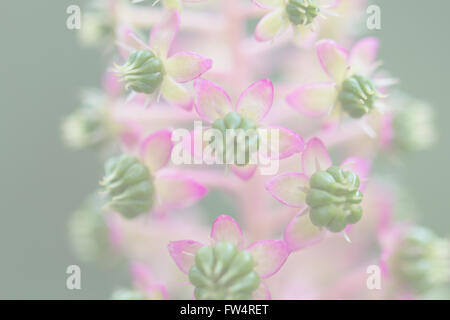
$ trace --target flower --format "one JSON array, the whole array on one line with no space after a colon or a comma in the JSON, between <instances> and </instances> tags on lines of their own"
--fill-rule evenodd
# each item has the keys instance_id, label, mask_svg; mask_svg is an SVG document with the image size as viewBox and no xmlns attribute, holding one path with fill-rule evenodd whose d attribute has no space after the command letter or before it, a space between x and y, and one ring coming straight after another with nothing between
<instances>
[{"instance_id":1,"label":"flower","mask_svg":"<svg viewBox=\"0 0 450 320\"><path fill-rule=\"evenodd\" d=\"M206 0L152 0L153 4L151 5L153 6L157 5L160 2L162 2L164 6L168 9L181 10L182 8L182 4L183 2L192 3L198 3ZM133 0L130 2L135 3L139 3L144 1L146 0Z\"/></svg>"},{"instance_id":2,"label":"flower","mask_svg":"<svg viewBox=\"0 0 450 320\"><path fill-rule=\"evenodd\" d=\"M282 33L291 25L294 31L304 34L314 32L318 27L317 17L326 18L326 15L334 15L326 9L333 8L339 5L340 0L251 0L258 6L264 9L271 10L259 21L254 34L257 41L270 41Z\"/></svg>"},{"instance_id":3,"label":"flower","mask_svg":"<svg viewBox=\"0 0 450 320\"><path fill-rule=\"evenodd\" d=\"M294 132L289 129L278 126L268 126L261 123L272 107L274 95L274 90L272 82L267 79L258 81L249 86L241 95L238 100L237 104L233 107L230 97L222 88L210 81L201 78L194 81L195 99L195 108L198 114L203 120L212 124L212 127L219 130L223 133L228 130L237 130L241 129L252 132L259 131L254 135L249 134L250 138L242 148L245 148L246 154L245 164L248 164L248 152L251 143L255 144L257 149L260 142L259 129L275 129L278 133L278 142L279 150L271 150L271 158L283 159L288 157L303 150L303 139ZM256 169L256 165L238 166L236 164L232 166L233 171L240 177L245 179L251 177ZM269 135L268 140L273 136Z\"/></svg>"},{"instance_id":4,"label":"flower","mask_svg":"<svg viewBox=\"0 0 450 320\"><path fill-rule=\"evenodd\" d=\"M193 105L193 100L189 93L180 83L186 83L197 78L210 69L212 65L212 60L203 57L195 53L182 51L169 56L171 46L179 28L179 16L177 11L171 11L169 15L159 24L152 29L150 36L149 45L142 41L132 30L125 28L121 29L120 50L122 55L127 61L121 66L116 66L116 71L120 76L121 80L125 83L125 88L131 89L135 92L150 95L153 97L161 95L168 103L179 107L188 111L192 109Z\"/></svg>"},{"instance_id":5,"label":"flower","mask_svg":"<svg viewBox=\"0 0 450 320\"><path fill-rule=\"evenodd\" d=\"M359 187L365 187L360 185L360 177L364 182L370 167L366 159L356 158L350 158L343 162L340 167L333 166L327 150L322 142L317 138L311 138L302 154L302 173L296 172L290 172L279 175L270 180L266 185L266 189L275 199L288 206L299 208L304 208L307 204L310 220L315 226L320 228L324 227L332 232L339 232L344 230L347 225L354 224L360 220L362 215L362 209L360 205L363 197ZM295 217L286 231L285 240L293 248L299 247L297 236L291 233L302 220L298 218L307 212L303 210L299 216Z\"/></svg>"},{"instance_id":6,"label":"flower","mask_svg":"<svg viewBox=\"0 0 450 320\"><path fill-rule=\"evenodd\" d=\"M221 215L214 221L210 235L211 243L207 245L191 240L174 241L169 243L168 248L170 254L181 271L189 275L189 280L195 287L194 296L198 299L249 299L253 298L262 299L267 299L271 296L261 280L272 276L282 267L289 255L289 251L284 240L264 240L256 242L244 248L242 231L234 219L225 215Z\"/></svg>"},{"instance_id":7,"label":"flower","mask_svg":"<svg viewBox=\"0 0 450 320\"><path fill-rule=\"evenodd\" d=\"M105 167L106 174L101 184L106 191L107 208L117 211L126 217L133 218L151 210L158 211L181 208L188 206L200 199L208 192L205 187L181 172L161 169L169 162L173 146L171 138L172 133L168 130L160 130L146 137L141 144L139 154L135 156L126 154L113 158L106 162Z\"/></svg>"},{"instance_id":8,"label":"flower","mask_svg":"<svg viewBox=\"0 0 450 320\"><path fill-rule=\"evenodd\" d=\"M383 97L376 85L389 85L393 81L388 79L377 79L374 74L375 70L380 65L376 62L379 45L377 38L368 37L357 42L349 52L340 46L332 40L322 40L316 43L317 54L323 69L333 81L329 82L311 83L302 85L287 96L286 100L289 105L300 112L310 117L320 117L333 111L336 115L343 111L353 118L361 118L377 107L378 99Z\"/></svg>"}]
</instances>

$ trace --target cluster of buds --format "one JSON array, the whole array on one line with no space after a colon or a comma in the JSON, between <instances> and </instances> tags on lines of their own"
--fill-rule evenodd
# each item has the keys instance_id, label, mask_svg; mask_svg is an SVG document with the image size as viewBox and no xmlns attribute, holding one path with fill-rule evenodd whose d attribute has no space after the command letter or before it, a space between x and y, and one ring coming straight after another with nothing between
<instances>
[{"instance_id":1,"label":"cluster of buds","mask_svg":"<svg viewBox=\"0 0 450 320\"><path fill-rule=\"evenodd\" d=\"M449 280L449 243L421 228L395 233L400 222L387 220L388 205L382 208L383 201L374 201L383 192L371 186L371 178L376 174L371 165L381 151L398 155L427 148L436 138L430 106L415 100L392 98L390 86L397 82L385 71L379 71L379 40L373 37L356 39L353 32L355 17L365 15L365 0L170 0L156 1L97 0L100 5L85 15L85 26L82 36L87 42L115 46L100 93L85 100L86 105L69 116L63 124L63 135L68 145L78 149L110 146L96 203L90 202L74 213L70 228L74 246L79 254L89 260L103 259L112 249L130 264L131 286L114 291L111 299L173 299L194 297L199 300L293 298L330 296L340 299L350 292L358 292L356 281L340 284L342 273L364 268L378 258L394 289L384 297L400 297L406 292L428 292ZM370 249L378 239L383 249L380 258ZM210 133L198 135L197 126L202 120ZM212 148L219 161L209 163L208 153ZM259 17L253 36L245 31ZM295 253L309 247L306 259ZM385 241L387 234L396 234L395 241ZM138 35L149 31L148 42ZM244 235L254 243L245 246ZM348 50L339 44L354 45ZM276 281L269 278L278 272ZM223 215L222 207L231 215ZM323 263L332 258L333 264Z\"/></svg>"}]
</instances>

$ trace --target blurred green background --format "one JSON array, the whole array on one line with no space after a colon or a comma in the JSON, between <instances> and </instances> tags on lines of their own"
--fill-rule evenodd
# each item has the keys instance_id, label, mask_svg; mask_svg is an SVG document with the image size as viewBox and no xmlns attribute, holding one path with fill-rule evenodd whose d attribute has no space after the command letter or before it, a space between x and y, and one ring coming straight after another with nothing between
<instances>
[{"instance_id":1,"label":"blurred green background","mask_svg":"<svg viewBox=\"0 0 450 320\"><path fill-rule=\"evenodd\" d=\"M63 0L47 0L33 1L1 0L0 4L1 74L0 84L1 100L1 149L0 206L1 210L0 231L0 298L51 299L107 298L117 285L127 284L127 276L104 266L84 265L74 257L67 239L67 221L72 211L77 208L86 195L95 189L101 172L101 167L94 152L71 152L62 145L60 137L60 120L78 105L80 89L97 85L106 64L99 51L81 48L78 44L75 31L66 29L66 8L72 4L83 5L89 1ZM414 96L432 103L436 108L440 140L432 149L411 156L404 166L392 167L401 182L408 187L422 214L422 222L442 234L448 233L450 223L448 190L450 154L450 109L447 104L450 87L450 43L448 33L450 29L450 2L446 0L430 0L426 5L420 0L377 0L373 2L382 8L382 30L371 32L382 40L381 55L387 69L402 81L400 87ZM72 264L80 264L82 272L82 290L66 290L66 267Z\"/></svg>"}]
</instances>

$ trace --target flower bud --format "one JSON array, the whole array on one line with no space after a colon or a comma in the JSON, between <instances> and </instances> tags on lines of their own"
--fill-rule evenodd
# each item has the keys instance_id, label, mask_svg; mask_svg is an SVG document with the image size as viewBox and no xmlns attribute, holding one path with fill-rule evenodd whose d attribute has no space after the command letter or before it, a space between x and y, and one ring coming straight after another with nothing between
<instances>
[{"instance_id":1,"label":"flower bud","mask_svg":"<svg viewBox=\"0 0 450 320\"><path fill-rule=\"evenodd\" d=\"M404 151L418 151L423 150L431 146L436 139L437 136L434 121L434 116L433 109L428 104L410 99L408 99L404 104L403 108L394 111L392 126L393 126L393 142L396 147Z\"/></svg>"},{"instance_id":2,"label":"flower bud","mask_svg":"<svg viewBox=\"0 0 450 320\"><path fill-rule=\"evenodd\" d=\"M221 156L222 156L224 162L228 163L228 159L233 155L233 164L241 166L246 165L249 163L252 152L259 150L259 136L257 130L257 124L250 118L241 117L237 112L230 112L222 119L218 119L213 123L212 127L220 131L223 138L222 145L223 147ZM214 143L214 137L210 142L210 143ZM234 150L234 154L230 153Z\"/></svg>"},{"instance_id":3,"label":"flower bud","mask_svg":"<svg viewBox=\"0 0 450 320\"><path fill-rule=\"evenodd\" d=\"M378 95L377 91L370 80L360 75L355 74L343 81L339 96L339 101L341 104L343 109L353 118L360 118L369 113L373 109L375 101Z\"/></svg>"},{"instance_id":4,"label":"flower bud","mask_svg":"<svg viewBox=\"0 0 450 320\"><path fill-rule=\"evenodd\" d=\"M440 238L427 229L420 227L412 227L404 236L401 240L389 261L390 267L395 278L403 285L409 287L417 293L423 293L429 290L444 284L450 280L450 244L448 240Z\"/></svg>"},{"instance_id":5,"label":"flower bud","mask_svg":"<svg viewBox=\"0 0 450 320\"><path fill-rule=\"evenodd\" d=\"M106 193L106 205L108 209L116 211L120 213L127 218L133 218L150 210L152 206L154 197L154 189L153 182L147 167L136 158L125 154L120 156L109 159L105 165L105 177L101 183Z\"/></svg>"},{"instance_id":6,"label":"flower bud","mask_svg":"<svg viewBox=\"0 0 450 320\"><path fill-rule=\"evenodd\" d=\"M109 231L106 219L101 210L101 201L100 197L92 196L76 211L73 214L68 225L70 241L75 253L82 261L87 262L101 261L102 259L113 257L113 253L109 235Z\"/></svg>"},{"instance_id":7,"label":"flower bud","mask_svg":"<svg viewBox=\"0 0 450 320\"><path fill-rule=\"evenodd\" d=\"M199 300L247 300L252 298L252 294L259 286L259 276L254 270L253 260L249 252L237 249L235 245L227 242L220 242L213 246L205 246L200 248L195 255L195 265L189 270L189 277L190 281L195 287L195 297Z\"/></svg>"},{"instance_id":8,"label":"flower bud","mask_svg":"<svg viewBox=\"0 0 450 320\"><path fill-rule=\"evenodd\" d=\"M358 189L360 185L359 177L353 171L345 171L338 167L334 166L325 171L318 171L313 174L310 179L310 189L307 194L306 202L310 208L310 218L313 224L318 227L325 227L332 232L340 232L349 224L355 224L362 218L362 208L360 204L362 200L362 194Z\"/></svg>"},{"instance_id":9,"label":"flower bud","mask_svg":"<svg viewBox=\"0 0 450 320\"><path fill-rule=\"evenodd\" d=\"M62 132L63 138L66 144L73 149L94 148L99 148L107 146L113 143L120 129L110 118L105 99L99 94L90 93L85 96L82 107L81 107L66 118L62 125Z\"/></svg>"},{"instance_id":10,"label":"flower bud","mask_svg":"<svg viewBox=\"0 0 450 320\"><path fill-rule=\"evenodd\" d=\"M318 15L320 11L319 7L317 5L314 0L289 0L286 6L286 10L288 18L292 24L297 25L302 25L306 26L312 23Z\"/></svg>"},{"instance_id":11,"label":"flower bud","mask_svg":"<svg viewBox=\"0 0 450 320\"><path fill-rule=\"evenodd\" d=\"M123 66L119 66L116 70L120 76L121 81L125 82L125 88L140 93L151 94L159 88L163 80L164 74L163 62L152 52L148 50L139 50L131 53L127 61Z\"/></svg>"}]
</instances>

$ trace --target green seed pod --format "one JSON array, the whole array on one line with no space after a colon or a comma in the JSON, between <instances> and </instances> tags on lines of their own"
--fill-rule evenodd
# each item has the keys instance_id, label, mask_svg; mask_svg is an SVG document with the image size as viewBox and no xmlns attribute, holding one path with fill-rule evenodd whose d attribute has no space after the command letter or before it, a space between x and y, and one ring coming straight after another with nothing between
<instances>
[{"instance_id":1,"label":"green seed pod","mask_svg":"<svg viewBox=\"0 0 450 320\"><path fill-rule=\"evenodd\" d=\"M74 149L95 148L102 148L112 145L120 129L110 118L107 104L104 97L95 92L90 92L84 96L82 106L66 118L62 124L62 133L63 139L67 146Z\"/></svg>"},{"instance_id":2,"label":"green seed pod","mask_svg":"<svg viewBox=\"0 0 450 320\"><path fill-rule=\"evenodd\" d=\"M321 11L315 2L315 0L289 0L286 6L286 10L288 18L291 23L295 25L301 25L306 26L311 24Z\"/></svg>"},{"instance_id":3,"label":"green seed pod","mask_svg":"<svg viewBox=\"0 0 450 320\"><path fill-rule=\"evenodd\" d=\"M218 119L213 123L212 127L220 131L223 137L223 152L222 157L224 162L228 164L227 160L233 155L233 164L240 166L247 165L250 161L252 151L257 151L259 148L259 136L257 130L257 125L251 118L243 118L236 112L230 112L222 119ZM234 150L234 154L229 154L230 150ZM212 138L210 143L214 143L214 138ZM227 139L227 135L229 135L229 142Z\"/></svg>"},{"instance_id":4,"label":"green seed pod","mask_svg":"<svg viewBox=\"0 0 450 320\"><path fill-rule=\"evenodd\" d=\"M419 151L429 148L435 141L437 136L435 123L434 122L434 113L432 107L427 104L420 101L416 101L411 99L405 99L403 107L394 111L392 126L393 126L393 144L400 150L408 152Z\"/></svg>"},{"instance_id":5,"label":"green seed pod","mask_svg":"<svg viewBox=\"0 0 450 320\"><path fill-rule=\"evenodd\" d=\"M427 229L420 227L415 227L410 229L400 242L389 261L390 268L396 280L405 286L409 287L417 293L424 293L447 283L450 279L450 244L448 240L440 238Z\"/></svg>"},{"instance_id":6,"label":"green seed pod","mask_svg":"<svg viewBox=\"0 0 450 320\"><path fill-rule=\"evenodd\" d=\"M105 176L101 184L104 188L106 192L106 206L111 210L117 211L127 218L133 218L150 210L153 204L154 194L154 189L153 182L147 167L136 158L125 154L120 156L109 159L105 165Z\"/></svg>"},{"instance_id":7,"label":"green seed pod","mask_svg":"<svg viewBox=\"0 0 450 320\"><path fill-rule=\"evenodd\" d=\"M310 179L310 188L306 196L306 202L310 208L310 218L312 223L318 227L324 227L333 232L340 232L349 224L355 224L362 218L362 208L360 204L362 200L362 194L358 189L360 185L359 177L353 171L345 171L338 167L334 166L324 171L318 171L313 174Z\"/></svg>"},{"instance_id":8,"label":"green seed pod","mask_svg":"<svg viewBox=\"0 0 450 320\"><path fill-rule=\"evenodd\" d=\"M125 88L130 89L136 92L141 93L151 94L159 88L163 80L164 74L163 62L152 52L148 50L139 50L131 53L126 63L122 66L117 67L117 72L119 73L121 80L125 82Z\"/></svg>"},{"instance_id":9,"label":"green seed pod","mask_svg":"<svg viewBox=\"0 0 450 320\"><path fill-rule=\"evenodd\" d=\"M195 287L195 297L199 300L247 300L252 298L252 294L259 286L259 276L254 270L253 260L250 254L246 251L241 251L233 244L226 242L221 242L213 246L205 246L199 249L195 256L195 265L189 270L189 277L190 281Z\"/></svg>"},{"instance_id":10,"label":"green seed pod","mask_svg":"<svg viewBox=\"0 0 450 320\"><path fill-rule=\"evenodd\" d=\"M75 254L84 262L90 262L101 261L107 258L114 258L114 254L109 237L109 231L106 220L101 209L101 199L97 196L90 196L77 211L75 211L70 219L68 227L70 241Z\"/></svg>"},{"instance_id":11,"label":"green seed pod","mask_svg":"<svg viewBox=\"0 0 450 320\"><path fill-rule=\"evenodd\" d=\"M374 107L374 103L378 94L375 88L370 80L360 75L356 74L343 81L339 96L339 101L341 104L343 109L353 118L360 118L369 113Z\"/></svg>"}]
</instances>

